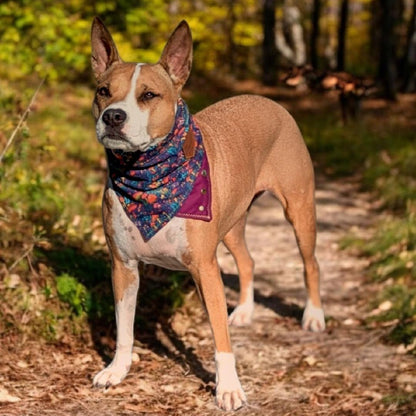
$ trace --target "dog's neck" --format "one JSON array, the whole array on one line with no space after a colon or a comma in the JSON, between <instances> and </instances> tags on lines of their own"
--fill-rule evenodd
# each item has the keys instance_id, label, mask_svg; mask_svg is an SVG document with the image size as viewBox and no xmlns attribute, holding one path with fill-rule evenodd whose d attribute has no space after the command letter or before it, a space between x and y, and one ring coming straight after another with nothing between
<instances>
[{"instance_id":1,"label":"dog's neck","mask_svg":"<svg viewBox=\"0 0 416 416\"><path fill-rule=\"evenodd\" d=\"M191 192L205 159L205 153L200 130L196 125L184 101L179 99L173 128L166 138L146 151L128 152L107 149L108 164L111 184L127 214L140 231L145 242L149 239L175 216Z\"/></svg>"},{"instance_id":2,"label":"dog's neck","mask_svg":"<svg viewBox=\"0 0 416 416\"><path fill-rule=\"evenodd\" d=\"M139 160L143 163L143 167L150 166L155 158L158 160L162 158L164 153L175 154L179 154L182 150L186 159L193 157L195 153L195 147L196 143L191 124L192 117L186 104L181 97L177 103L174 124L170 132L165 137L155 140L154 144L144 151L127 152L122 150L112 149L114 150L107 149L107 154L110 152L115 156L122 166L128 165L135 161ZM115 167L114 164L109 168L111 172L111 167Z\"/></svg>"}]
</instances>

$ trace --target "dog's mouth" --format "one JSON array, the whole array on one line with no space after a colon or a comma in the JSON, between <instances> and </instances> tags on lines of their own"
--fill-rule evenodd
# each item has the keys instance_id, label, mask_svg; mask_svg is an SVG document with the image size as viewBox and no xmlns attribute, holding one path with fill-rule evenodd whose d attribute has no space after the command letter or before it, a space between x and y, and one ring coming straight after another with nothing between
<instances>
[{"instance_id":1,"label":"dog's mouth","mask_svg":"<svg viewBox=\"0 0 416 416\"><path fill-rule=\"evenodd\" d=\"M111 133L106 132L105 134L98 138L99 142L106 148L116 150L133 151L137 150L127 138L127 137L121 134Z\"/></svg>"},{"instance_id":2,"label":"dog's mouth","mask_svg":"<svg viewBox=\"0 0 416 416\"><path fill-rule=\"evenodd\" d=\"M113 150L121 150L127 152L134 152L139 151L144 152L146 151L155 144L158 143L158 140L154 141L144 142L146 143L135 144L125 136L121 134L107 133L98 139L99 141L105 148Z\"/></svg>"}]
</instances>

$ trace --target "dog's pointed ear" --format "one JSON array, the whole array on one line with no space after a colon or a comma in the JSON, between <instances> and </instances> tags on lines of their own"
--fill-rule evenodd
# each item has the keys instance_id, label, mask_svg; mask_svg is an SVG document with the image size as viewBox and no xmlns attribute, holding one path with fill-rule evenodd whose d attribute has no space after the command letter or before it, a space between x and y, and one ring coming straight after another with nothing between
<instances>
[{"instance_id":1,"label":"dog's pointed ear","mask_svg":"<svg viewBox=\"0 0 416 416\"><path fill-rule=\"evenodd\" d=\"M91 60L92 68L95 78L98 79L113 63L122 61L119 55L115 44L110 33L101 20L97 17L95 17L92 24L91 33L91 43L92 51Z\"/></svg>"},{"instance_id":2,"label":"dog's pointed ear","mask_svg":"<svg viewBox=\"0 0 416 416\"><path fill-rule=\"evenodd\" d=\"M164 48L159 62L164 68L167 71L175 86L179 89L184 85L190 73L192 61L192 35L188 24L184 19L177 27L172 34Z\"/></svg>"}]
</instances>

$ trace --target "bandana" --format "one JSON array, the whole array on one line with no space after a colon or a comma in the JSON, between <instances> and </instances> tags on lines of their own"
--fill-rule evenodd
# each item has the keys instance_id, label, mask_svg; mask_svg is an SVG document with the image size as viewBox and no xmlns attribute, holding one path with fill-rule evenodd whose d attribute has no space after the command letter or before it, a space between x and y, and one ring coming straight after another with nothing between
<instances>
[{"instance_id":1,"label":"bandana","mask_svg":"<svg viewBox=\"0 0 416 416\"><path fill-rule=\"evenodd\" d=\"M110 178L115 192L127 215L140 231L144 241L148 241L175 216L211 221L211 193L208 160L203 146L202 135L184 101L179 98L174 127L163 141L144 152L127 152L107 149L107 154Z\"/></svg>"}]
</instances>

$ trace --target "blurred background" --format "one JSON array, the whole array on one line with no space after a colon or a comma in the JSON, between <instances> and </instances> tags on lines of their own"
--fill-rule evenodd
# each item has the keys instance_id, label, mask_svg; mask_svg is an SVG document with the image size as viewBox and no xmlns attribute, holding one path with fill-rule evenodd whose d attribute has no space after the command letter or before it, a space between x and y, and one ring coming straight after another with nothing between
<instances>
[{"instance_id":1,"label":"blurred background","mask_svg":"<svg viewBox=\"0 0 416 416\"><path fill-rule=\"evenodd\" d=\"M3 1L0 6L1 74L3 79L20 80L30 76L48 77L49 82L60 81L89 81L89 30L92 17L98 14L111 29L122 55L128 60L148 62L156 62L168 34L182 18L187 19L193 31L195 54L194 67L198 72L220 76L229 75L237 79L256 78L273 85L277 79L277 72L292 66L310 64L315 69L347 70L356 75L373 76L386 83L386 93L393 97L398 88L408 92L414 90L415 41L415 6L412 0L249 0L143 1L92 1L88 5L78 0L50 1Z\"/></svg>"},{"instance_id":2,"label":"blurred background","mask_svg":"<svg viewBox=\"0 0 416 416\"><path fill-rule=\"evenodd\" d=\"M416 0L195 0L118 0L61 0L22 0L0 2L0 234L0 335L3 343L22 336L56 342L72 337L87 337L90 321L113 322L113 306L109 277L108 257L101 225L100 203L107 168L103 150L96 142L93 121L90 110L94 87L90 70L90 24L94 15L100 16L112 33L124 60L155 63L171 31L184 17L191 26L194 42L193 74L183 94L194 112L221 98L244 92L264 94L279 101L295 115L311 152L318 173L328 181L335 177L354 181L360 189L370 192L378 214L383 214L374 229L366 231L368 239L350 232L340 245L370 259L365 281L380 284L380 291L368 302L386 307L376 318L392 323L390 341L411 345L416 335L416 158L415 135ZM169 284L158 291L170 300L162 306L170 310L183 302L183 275L168 274Z\"/></svg>"}]
</instances>

